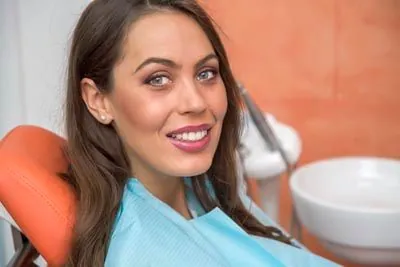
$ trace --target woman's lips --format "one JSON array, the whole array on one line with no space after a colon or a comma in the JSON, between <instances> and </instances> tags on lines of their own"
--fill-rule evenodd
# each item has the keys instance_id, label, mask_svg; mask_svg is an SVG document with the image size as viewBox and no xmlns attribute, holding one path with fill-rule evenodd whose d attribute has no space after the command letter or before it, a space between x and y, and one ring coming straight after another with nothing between
<instances>
[{"instance_id":1,"label":"woman's lips","mask_svg":"<svg viewBox=\"0 0 400 267\"><path fill-rule=\"evenodd\" d=\"M211 135L210 131L207 131L207 134L202 138L198 140L193 141L193 140L181 140L171 137L169 137L170 142L176 147L181 150L187 152L192 153L199 152L205 149L209 143L211 139Z\"/></svg>"},{"instance_id":2,"label":"woman's lips","mask_svg":"<svg viewBox=\"0 0 400 267\"><path fill-rule=\"evenodd\" d=\"M204 124L196 126L186 126L172 132L167 135L168 138L173 145L179 149L186 152L193 153L202 151L206 148L211 139L211 133L210 129L211 127L207 124Z\"/></svg>"}]
</instances>

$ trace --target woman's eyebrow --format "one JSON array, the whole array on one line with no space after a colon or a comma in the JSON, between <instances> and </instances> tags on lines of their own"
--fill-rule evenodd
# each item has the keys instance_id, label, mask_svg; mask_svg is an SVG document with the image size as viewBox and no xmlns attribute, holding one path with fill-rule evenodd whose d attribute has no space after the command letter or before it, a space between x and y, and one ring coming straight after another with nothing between
<instances>
[{"instance_id":1,"label":"woman's eyebrow","mask_svg":"<svg viewBox=\"0 0 400 267\"><path fill-rule=\"evenodd\" d=\"M212 53L208 54L208 55L201 59L196 63L194 68L196 69L196 70L200 68L207 62L212 59L217 59L218 61L218 57L213 53Z\"/></svg>"},{"instance_id":2,"label":"woman's eyebrow","mask_svg":"<svg viewBox=\"0 0 400 267\"><path fill-rule=\"evenodd\" d=\"M163 58L153 57L149 57L151 58L148 58L143 62L139 65L135 71L135 73L139 71L139 70L143 68L147 65L152 64L159 64L164 65L168 67L177 68L179 67L175 62L169 59Z\"/></svg>"},{"instance_id":3,"label":"woman's eyebrow","mask_svg":"<svg viewBox=\"0 0 400 267\"><path fill-rule=\"evenodd\" d=\"M179 68L180 66L172 60L166 58L154 57L150 57L143 61L136 69L134 73L138 72L141 69L150 64L159 64L164 65L168 67L175 68ZM196 63L194 69L198 69L202 66L208 61L212 59L218 59L218 57L213 53L211 53L201 59Z\"/></svg>"}]
</instances>

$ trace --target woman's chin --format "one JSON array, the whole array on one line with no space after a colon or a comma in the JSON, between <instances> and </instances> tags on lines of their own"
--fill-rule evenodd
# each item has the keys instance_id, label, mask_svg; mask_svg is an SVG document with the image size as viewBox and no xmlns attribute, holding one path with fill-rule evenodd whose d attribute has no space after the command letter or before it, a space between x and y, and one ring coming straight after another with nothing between
<instances>
[{"instance_id":1,"label":"woman's chin","mask_svg":"<svg viewBox=\"0 0 400 267\"><path fill-rule=\"evenodd\" d=\"M174 169L175 175L173 176L184 177L190 177L199 175L203 174L207 172L211 166L212 162L212 159L200 159L193 161L185 160L177 163Z\"/></svg>"}]
</instances>

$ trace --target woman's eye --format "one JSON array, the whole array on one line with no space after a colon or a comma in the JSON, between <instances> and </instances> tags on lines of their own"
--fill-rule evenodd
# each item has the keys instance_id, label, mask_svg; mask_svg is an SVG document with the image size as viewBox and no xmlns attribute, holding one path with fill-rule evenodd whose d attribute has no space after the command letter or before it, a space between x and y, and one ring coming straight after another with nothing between
<instances>
[{"instance_id":1,"label":"woman's eye","mask_svg":"<svg viewBox=\"0 0 400 267\"><path fill-rule=\"evenodd\" d=\"M158 75L160 76L155 76L147 80L146 83L152 86L160 87L165 85L171 82L171 81L168 77L163 75Z\"/></svg>"},{"instance_id":2,"label":"woman's eye","mask_svg":"<svg viewBox=\"0 0 400 267\"><path fill-rule=\"evenodd\" d=\"M205 81L210 80L216 76L217 72L213 70L204 70L206 71L202 71L197 77L197 80L201 81Z\"/></svg>"}]
</instances>

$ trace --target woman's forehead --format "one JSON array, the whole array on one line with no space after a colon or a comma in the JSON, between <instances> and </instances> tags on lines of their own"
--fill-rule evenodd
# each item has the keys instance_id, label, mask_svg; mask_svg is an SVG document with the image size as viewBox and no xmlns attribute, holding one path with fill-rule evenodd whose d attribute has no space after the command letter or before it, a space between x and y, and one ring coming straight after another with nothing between
<instances>
[{"instance_id":1,"label":"woman's forehead","mask_svg":"<svg viewBox=\"0 0 400 267\"><path fill-rule=\"evenodd\" d=\"M184 64L186 62L194 62L207 55L213 52L214 50L206 34L196 21L184 14L176 12L160 12L145 16L134 23L129 30L124 49L125 55L132 60L140 62L150 57L154 57L167 58Z\"/></svg>"}]
</instances>

